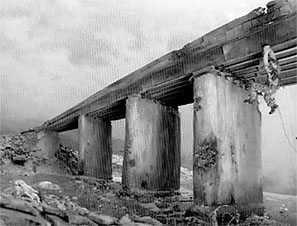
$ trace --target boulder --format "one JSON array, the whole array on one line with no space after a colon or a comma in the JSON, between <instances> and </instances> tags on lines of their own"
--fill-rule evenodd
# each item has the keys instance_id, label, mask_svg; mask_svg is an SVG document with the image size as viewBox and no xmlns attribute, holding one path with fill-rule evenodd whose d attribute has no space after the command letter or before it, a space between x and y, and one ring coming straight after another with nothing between
<instances>
[{"instance_id":1,"label":"boulder","mask_svg":"<svg viewBox=\"0 0 297 226\"><path fill-rule=\"evenodd\" d=\"M32 204L28 202L18 199L14 198L13 196L7 195L3 193L0 193L0 207L18 211L30 214L35 216L39 215L39 210L35 208L36 207Z\"/></svg>"},{"instance_id":2,"label":"boulder","mask_svg":"<svg viewBox=\"0 0 297 226\"><path fill-rule=\"evenodd\" d=\"M101 214L94 212L90 212L89 216L88 217L93 221L99 224L100 225L112 225L117 223L117 219L113 217L107 215Z\"/></svg>"},{"instance_id":3,"label":"boulder","mask_svg":"<svg viewBox=\"0 0 297 226\"><path fill-rule=\"evenodd\" d=\"M97 226L97 224L91 220L89 218L77 215L71 214L69 216L69 223L75 225L82 225L93 226Z\"/></svg>"},{"instance_id":4,"label":"boulder","mask_svg":"<svg viewBox=\"0 0 297 226\"><path fill-rule=\"evenodd\" d=\"M141 205L141 206L147 209L148 209L153 212L159 212L162 210L158 208L155 203L143 203L139 205Z\"/></svg>"},{"instance_id":5,"label":"boulder","mask_svg":"<svg viewBox=\"0 0 297 226\"><path fill-rule=\"evenodd\" d=\"M22 199L22 200L30 202L38 206L40 205L40 199L38 191L37 191L30 186L25 183L25 182L21 180L17 180L14 182L14 186L11 188L6 190L6 191L10 191L10 195L13 195L14 197Z\"/></svg>"},{"instance_id":6,"label":"boulder","mask_svg":"<svg viewBox=\"0 0 297 226\"><path fill-rule=\"evenodd\" d=\"M130 219L128 215L126 215L122 217L119 222L119 225L124 226L151 226L151 224L142 223L138 223L134 222Z\"/></svg>"},{"instance_id":7,"label":"boulder","mask_svg":"<svg viewBox=\"0 0 297 226\"><path fill-rule=\"evenodd\" d=\"M57 216L48 214L46 214L45 217L51 224L53 226L68 226L71 225Z\"/></svg>"},{"instance_id":8,"label":"boulder","mask_svg":"<svg viewBox=\"0 0 297 226\"><path fill-rule=\"evenodd\" d=\"M22 155L16 155L12 157L12 162L15 164L19 165L24 166L25 162L29 159L25 156L27 155L20 154Z\"/></svg>"},{"instance_id":9,"label":"boulder","mask_svg":"<svg viewBox=\"0 0 297 226\"><path fill-rule=\"evenodd\" d=\"M132 225L133 224L132 220L127 216L129 215L126 215L122 217L119 222L119 225L124 226Z\"/></svg>"},{"instance_id":10,"label":"boulder","mask_svg":"<svg viewBox=\"0 0 297 226\"><path fill-rule=\"evenodd\" d=\"M61 187L59 185L55 184L51 183L53 182L47 181L41 181L43 182L39 182L39 187L43 189L52 190L61 190Z\"/></svg>"},{"instance_id":11,"label":"boulder","mask_svg":"<svg viewBox=\"0 0 297 226\"><path fill-rule=\"evenodd\" d=\"M144 223L156 226L160 226L163 225L162 223L155 219L149 216L140 217L138 216L133 216L133 220L136 222Z\"/></svg>"},{"instance_id":12,"label":"boulder","mask_svg":"<svg viewBox=\"0 0 297 226\"><path fill-rule=\"evenodd\" d=\"M43 213L53 215L58 216L63 219L68 219L68 217L66 211L56 208L53 207L44 203L42 204L43 208Z\"/></svg>"},{"instance_id":13,"label":"boulder","mask_svg":"<svg viewBox=\"0 0 297 226\"><path fill-rule=\"evenodd\" d=\"M51 224L43 218L38 215L39 216L33 216L22 212L9 209L1 208L0 209L0 219L6 223L2 225L33 225L50 226Z\"/></svg>"}]
</instances>

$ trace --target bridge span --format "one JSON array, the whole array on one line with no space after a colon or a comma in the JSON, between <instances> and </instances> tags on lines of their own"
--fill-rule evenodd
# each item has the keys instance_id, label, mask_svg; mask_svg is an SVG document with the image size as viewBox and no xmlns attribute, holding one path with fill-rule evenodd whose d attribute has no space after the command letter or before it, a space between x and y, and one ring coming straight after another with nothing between
<instances>
[{"instance_id":1,"label":"bridge span","mask_svg":"<svg viewBox=\"0 0 297 226\"><path fill-rule=\"evenodd\" d=\"M193 166L194 202L198 204L211 205L234 204L253 204L262 203L261 163L261 117L257 104L249 105L243 102L248 93L245 85L247 81L257 76L264 81L266 75L260 66L262 59L262 45L266 43L272 47L281 66L281 86L297 84L297 66L296 0L281 0L269 2L266 9L257 9L214 30L179 49L171 52L122 78L35 129L39 131L39 147L46 150L49 157L53 157L58 148L58 132L79 128L79 169L81 174L101 178L110 179L112 175L111 121L126 118L126 132L122 182L124 188L131 190L161 191L178 190L180 186L180 119L178 106L193 103L194 125Z\"/></svg>"}]
</instances>

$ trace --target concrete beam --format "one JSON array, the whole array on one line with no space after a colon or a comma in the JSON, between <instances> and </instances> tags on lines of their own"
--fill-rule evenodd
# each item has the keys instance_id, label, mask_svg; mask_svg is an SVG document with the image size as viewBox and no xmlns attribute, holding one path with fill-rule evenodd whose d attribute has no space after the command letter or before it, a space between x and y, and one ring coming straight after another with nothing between
<instances>
[{"instance_id":1,"label":"concrete beam","mask_svg":"<svg viewBox=\"0 0 297 226\"><path fill-rule=\"evenodd\" d=\"M53 131L45 130L41 130L43 131L38 132L37 139L38 137L38 142L36 146L37 149L41 149L41 150L48 159L52 159L55 157L55 153L59 150L59 137L57 132Z\"/></svg>"},{"instance_id":2,"label":"concrete beam","mask_svg":"<svg viewBox=\"0 0 297 226\"><path fill-rule=\"evenodd\" d=\"M250 105L243 102L248 94L245 90L232 84L233 83L218 75L215 70L211 70L194 78L194 137L193 160L194 200L196 204L212 205L235 204L259 204L263 202L262 191L261 172L261 114L257 105Z\"/></svg>"},{"instance_id":3,"label":"concrete beam","mask_svg":"<svg viewBox=\"0 0 297 226\"><path fill-rule=\"evenodd\" d=\"M111 135L111 125L110 121L106 121L99 118L92 117L81 115L78 122L79 128L79 161L78 165L79 173L88 176L105 179L112 179L112 158Z\"/></svg>"},{"instance_id":4,"label":"concrete beam","mask_svg":"<svg viewBox=\"0 0 297 226\"><path fill-rule=\"evenodd\" d=\"M122 181L123 187L135 191L139 190L160 191L165 191L178 190L180 186L180 118L178 109L162 105L147 99L143 99L138 96L132 96L127 99L126 106L126 133Z\"/></svg>"}]
</instances>

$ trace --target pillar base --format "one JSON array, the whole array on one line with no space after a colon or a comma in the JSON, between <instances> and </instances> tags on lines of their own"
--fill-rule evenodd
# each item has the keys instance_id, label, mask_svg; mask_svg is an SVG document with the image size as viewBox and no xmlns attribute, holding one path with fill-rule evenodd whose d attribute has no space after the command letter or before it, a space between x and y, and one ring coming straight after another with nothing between
<instances>
[{"instance_id":1,"label":"pillar base","mask_svg":"<svg viewBox=\"0 0 297 226\"><path fill-rule=\"evenodd\" d=\"M194 138L193 161L194 201L197 204L209 205L254 204L263 202L261 175L261 115L257 105L248 105L243 102L249 93L243 89L234 85L229 81L219 75L213 70L198 77L194 78Z\"/></svg>"},{"instance_id":2,"label":"pillar base","mask_svg":"<svg viewBox=\"0 0 297 226\"><path fill-rule=\"evenodd\" d=\"M112 159L111 136L111 125L110 121L106 121L98 118L83 115L79 117L78 126L79 124L79 155L78 168L79 174L87 176L94 177L102 179L112 179Z\"/></svg>"},{"instance_id":3,"label":"pillar base","mask_svg":"<svg viewBox=\"0 0 297 226\"><path fill-rule=\"evenodd\" d=\"M133 96L128 98L126 105L126 133L124 157L122 184L125 189L136 191L140 190L161 191L165 191L178 190L180 186L180 117L177 109L164 106L151 100L143 99L138 96Z\"/></svg>"}]
</instances>

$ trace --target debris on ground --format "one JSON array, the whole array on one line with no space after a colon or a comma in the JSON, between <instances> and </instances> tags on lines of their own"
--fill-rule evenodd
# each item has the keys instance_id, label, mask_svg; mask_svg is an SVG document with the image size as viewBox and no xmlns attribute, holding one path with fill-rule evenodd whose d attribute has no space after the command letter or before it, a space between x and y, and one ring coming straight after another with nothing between
<instances>
[{"instance_id":1,"label":"debris on ground","mask_svg":"<svg viewBox=\"0 0 297 226\"><path fill-rule=\"evenodd\" d=\"M240 219L237 210L231 206L221 206L214 208L209 208L193 205L193 194L191 190L193 175L193 171L181 166L181 187L180 191L164 192L130 192L122 189L121 182L121 176L123 157L119 155L113 155L112 163L113 171L113 180L106 180L90 177L77 175L77 152L71 148L60 145L60 149L53 160L47 159L42 151L36 148L37 136L33 132L20 135L7 135L0 138L0 171L1 175L0 208L0 225L122 225L126 226L165 225L234 225L238 224L243 225L284 225L272 220L267 212L263 216L253 215L246 219ZM285 220L291 208L285 205L277 205L277 214ZM64 168L63 172L59 167Z\"/></svg>"},{"instance_id":2,"label":"debris on ground","mask_svg":"<svg viewBox=\"0 0 297 226\"><path fill-rule=\"evenodd\" d=\"M256 225L263 226L288 226L288 224L277 222L274 220L267 219L266 217L262 216L252 215L252 216L246 219L244 223L241 224L244 226Z\"/></svg>"},{"instance_id":3,"label":"debris on ground","mask_svg":"<svg viewBox=\"0 0 297 226\"><path fill-rule=\"evenodd\" d=\"M10 159L13 163L23 165L30 157L30 151L28 147L28 145L33 143L36 138L31 134L27 134L29 135L6 135L2 136L0 140L0 144L1 160L5 159L3 158Z\"/></svg>"},{"instance_id":4,"label":"debris on ground","mask_svg":"<svg viewBox=\"0 0 297 226\"><path fill-rule=\"evenodd\" d=\"M120 220L115 217L103 214L99 212L91 211L73 202L69 196L61 197L51 194L46 194L42 196L42 202L37 191L23 181L17 179L12 188L6 189L6 193L0 193L0 212L1 210L0 219L6 224L12 221L9 219L15 215L22 216L22 219L37 223L43 222L42 225L95 225L118 225L119 221ZM146 223L145 225L162 225L160 222L150 217L141 217L135 216L135 221ZM43 183L41 184L54 185L50 182L44 181L48 183ZM139 223L134 225L140 225Z\"/></svg>"},{"instance_id":5,"label":"debris on ground","mask_svg":"<svg viewBox=\"0 0 297 226\"><path fill-rule=\"evenodd\" d=\"M66 166L68 166L72 174L77 175L78 173L78 167L77 169L78 161L78 152L75 150L69 147L66 147L61 144L60 143L59 148L58 152L55 155L55 156L66 164Z\"/></svg>"}]
</instances>

